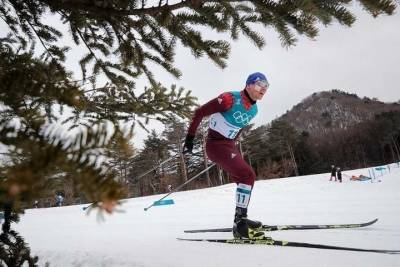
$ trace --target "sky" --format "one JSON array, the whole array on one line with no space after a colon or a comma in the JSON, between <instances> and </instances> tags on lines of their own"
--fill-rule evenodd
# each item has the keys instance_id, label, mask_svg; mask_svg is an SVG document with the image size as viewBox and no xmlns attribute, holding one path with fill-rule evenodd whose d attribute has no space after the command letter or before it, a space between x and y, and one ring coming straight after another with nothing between
<instances>
[{"instance_id":1,"label":"sky","mask_svg":"<svg viewBox=\"0 0 400 267\"><path fill-rule=\"evenodd\" d=\"M392 16L382 15L374 19L357 4L351 8L358 19L351 28L334 23L326 27L321 25L319 35L313 40L299 36L297 44L290 48L283 47L279 41L279 37L273 29L257 27L259 33L263 35L266 41L266 46L260 50L248 39L244 35L235 41L231 41L231 53L225 69L221 69L205 57L196 60L187 48L177 45L175 64L182 72L181 78L177 79L158 67L152 69L157 79L167 87L173 84L192 91L192 95L197 96L199 104L203 104L223 92L243 89L247 76L254 72L263 72L267 77L271 86L264 99L258 102L259 113L254 121L256 127L267 123L283 114L305 98L315 92L337 89L356 94L362 97L366 96L371 98L375 97L384 102L395 102L400 100L400 88L398 84L400 55L400 19L399 10ZM80 48L73 48L68 54L66 63L69 69L74 72L77 79L82 74L78 62L84 50ZM147 133L138 126L136 130L136 135L133 141L135 147L141 148ZM155 129L160 133L163 128L159 122L153 122L148 125L148 130ZM209 38L218 39L226 37L204 30L203 34ZM144 77L137 81L137 90L141 90L147 83ZM49 17L48 22L53 25L61 23L54 17ZM71 47L75 46L66 37L65 39ZM4 25L0 25L0 30L4 29ZM69 36L65 28L64 34Z\"/></svg>"}]
</instances>

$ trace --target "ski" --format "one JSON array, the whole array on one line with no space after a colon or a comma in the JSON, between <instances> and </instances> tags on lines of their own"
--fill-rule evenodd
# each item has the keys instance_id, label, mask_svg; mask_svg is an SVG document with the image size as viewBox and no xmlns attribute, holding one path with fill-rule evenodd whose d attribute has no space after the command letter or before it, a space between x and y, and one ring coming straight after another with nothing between
<instances>
[{"instance_id":1,"label":"ski","mask_svg":"<svg viewBox=\"0 0 400 267\"><path fill-rule=\"evenodd\" d=\"M378 219L374 219L374 220L368 222L356 224L336 224L314 225L263 225L260 230L263 231L271 231L292 230L308 230L327 229L331 229L352 228L356 228L365 227L373 224L378 221ZM185 233L195 233L218 232L232 232L232 228L216 228L214 229L208 229L188 230L184 230Z\"/></svg>"},{"instance_id":2,"label":"ski","mask_svg":"<svg viewBox=\"0 0 400 267\"><path fill-rule=\"evenodd\" d=\"M350 247L346 247L327 245L318 244L301 242L296 242L279 240L275 240L269 237L265 237L264 239L195 239L177 238L178 240L183 241L211 242L219 243L232 244L246 244L257 245L280 246L289 247L312 248L319 249L338 250L347 251L368 252L389 254L400 254L400 250L393 250L371 249L367 249Z\"/></svg>"}]
</instances>

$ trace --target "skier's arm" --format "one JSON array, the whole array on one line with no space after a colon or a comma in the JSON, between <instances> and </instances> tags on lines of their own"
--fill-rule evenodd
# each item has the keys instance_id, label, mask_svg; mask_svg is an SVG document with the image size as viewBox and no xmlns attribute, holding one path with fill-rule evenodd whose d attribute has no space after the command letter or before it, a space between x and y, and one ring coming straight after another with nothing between
<instances>
[{"instance_id":1,"label":"skier's arm","mask_svg":"<svg viewBox=\"0 0 400 267\"><path fill-rule=\"evenodd\" d=\"M196 110L191 122L189 126L188 132L185 141L184 148L187 152L191 152L193 148L193 142L197 129L203 118L210 115L218 112L222 112L226 111L232 107L234 99L231 93L225 93L203 105Z\"/></svg>"},{"instance_id":2,"label":"skier's arm","mask_svg":"<svg viewBox=\"0 0 400 267\"><path fill-rule=\"evenodd\" d=\"M233 103L233 97L231 93L223 93L218 97L212 100L198 108L195 112L189 127L188 131L188 135L192 137L194 137L196 133L197 129L203 118L210 115L218 112L222 112L226 111L232 107Z\"/></svg>"}]
</instances>

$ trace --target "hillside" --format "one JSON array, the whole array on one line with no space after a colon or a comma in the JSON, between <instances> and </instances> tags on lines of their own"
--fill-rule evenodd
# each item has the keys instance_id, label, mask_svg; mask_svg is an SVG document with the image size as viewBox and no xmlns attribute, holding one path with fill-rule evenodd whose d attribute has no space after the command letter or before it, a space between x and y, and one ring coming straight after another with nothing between
<instances>
[{"instance_id":1,"label":"hillside","mask_svg":"<svg viewBox=\"0 0 400 267\"><path fill-rule=\"evenodd\" d=\"M39 266L46 266L46 261L52 266L77 266L150 267L167 266L171 267L198 266L218 267L223 266L274 266L287 267L291 266L328 267L346 266L359 267L391 267L400 265L400 255L387 255L372 253L321 250L315 249L203 243L187 243L176 240L177 237L210 238L226 238L232 235L228 233L184 234L184 229L226 227L232 225L234 204L234 183L218 187L181 192L172 195L176 205L158 207L154 207L146 212L142 209L161 197L157 195L126 200L122 208L125 212L107 216L105 221L99 223L95 211L87 217L80 206L27 210L20 223L15 226L29 244L33 254L40 256ZM297 177L286 179L257 181L250 206L249 215L262 221L267 224L294 224L357 223L379 218L377 224L361 229L344 229L271 232L270 236L276 239L365 248L400 249L400 195L398 191L400 184L400 165L392 164L391 173L379 178L382 182L351 182L346 175L343 183L328 182L328 174ZM369 174L368 169L343 172L347 175L358 174Z\"/></svg>"},{"instance_id":2,"label":"hillside","mask_svg":"<svg viewBox=\"0 0 400 267\"><path fill-rule=\"evenodd\" d=\"M337 90L315 93L305 99L283 115L280 118L288 122L299 131L306 131L313 134L327 131L339 128L345 128L373 118L375 114L395 110L400 111L400 103L384 103L377 100L364 97L360 99L357 95L347 93Z\"/></svg>"}]
</instances>

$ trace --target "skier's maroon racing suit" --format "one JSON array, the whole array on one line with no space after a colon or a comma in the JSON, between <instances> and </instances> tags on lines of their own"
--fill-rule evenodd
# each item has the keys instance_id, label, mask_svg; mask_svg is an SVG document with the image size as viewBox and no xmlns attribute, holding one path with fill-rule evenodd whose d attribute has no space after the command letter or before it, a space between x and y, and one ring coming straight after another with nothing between
<instances>
[{"instance_id":1,"label":"skier's maroon racing suit","mask_svg":"<svg viewBox=\"0 0 400 267\"><path fill-rule=\"evenodd\" d=\"M193 146L193 142L198 126L204 117L210 116L208 135L206 146L206 152L209 158L227 172L237 185L236 196L236 205L233 229L233 233L236 238L242 238L259 239L264 237L264 233L256 230L262 225L261 222L251 220L247 218L247 209L255 179L255 174L253 170L244 160L235 144L236 139L239 137L241 129L248 125L258 112L256 100L261 100L269 86L267 79L262 73L257 72L248 76L244 90L240 91L225 92L219 96L200 107L196 110L189 127L185 142L184 149L189 152L192 152Z\"/></svg>"}]
</instances>

